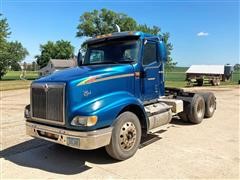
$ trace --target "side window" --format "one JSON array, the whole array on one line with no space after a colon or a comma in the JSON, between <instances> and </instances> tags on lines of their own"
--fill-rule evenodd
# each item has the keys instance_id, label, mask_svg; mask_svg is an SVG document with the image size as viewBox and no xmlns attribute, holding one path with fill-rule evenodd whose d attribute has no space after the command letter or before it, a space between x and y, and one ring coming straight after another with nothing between
<instances>
[{"instance_id":1,"label":"side window","mask_svg":"<svg viewBox=\"0 0 240 180\"><path fill-rule=\"evenodd\" d=\"M148 65L152 63L157 61L157 52L156 43L149 43L148 41L148 43L144 45L144 52L143 61L143 65Z\"/></svg>"},{"instance_id":2,"label":"side window","mask_svg":"<svg viewBox=\"0 0 240 180\"><path fill-rule=\"evenodd\" d=\"M104 52L101 50L91 50L90 59L90 63L95 63L102 62L104 58Z\"/></svg>"}]
</instances>

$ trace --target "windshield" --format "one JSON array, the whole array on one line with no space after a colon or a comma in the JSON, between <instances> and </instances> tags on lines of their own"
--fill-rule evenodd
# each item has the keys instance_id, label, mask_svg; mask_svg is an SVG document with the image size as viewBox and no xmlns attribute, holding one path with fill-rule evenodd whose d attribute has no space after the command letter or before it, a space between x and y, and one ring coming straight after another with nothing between
<instances>
[{"instance_id":1,"label":"windshield","mask_svg":"<svg viewBox=\"0 0 240 180\"><path fill-rule=\"evenodd\" d=\"M88 47L84 60L83 65L100 64L112 64L125 63L129 63L136 62L138 58L139 47L140 41L138 40L124 40L118 41L120 40L116 41L110 41L96 44L92 45L88 45Z\"/></svg>"}]
</instances>

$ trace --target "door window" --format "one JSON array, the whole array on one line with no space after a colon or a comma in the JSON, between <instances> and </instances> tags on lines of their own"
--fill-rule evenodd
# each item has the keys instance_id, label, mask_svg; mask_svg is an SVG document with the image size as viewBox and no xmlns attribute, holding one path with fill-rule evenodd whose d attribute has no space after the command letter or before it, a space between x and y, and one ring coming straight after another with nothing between
<instances>
[{"instance_id":1,"label":"door window","mask_svg":"<svg viewBox=\"0 0 240 180\"><path fill-rule=\"evenodd\" d=\"M156 62L157 58L157 52L156 43L147 42L149 43L145 44L144 49L143 61L143 65L149 65L155 62Z\"/></svg>"}]
</instances>

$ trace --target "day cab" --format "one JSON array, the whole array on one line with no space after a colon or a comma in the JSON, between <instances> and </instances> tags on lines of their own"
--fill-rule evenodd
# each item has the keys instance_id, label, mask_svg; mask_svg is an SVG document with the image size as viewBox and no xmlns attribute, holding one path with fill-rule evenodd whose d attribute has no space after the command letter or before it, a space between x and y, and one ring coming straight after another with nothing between
<instances>
[{"instance_id":1,"label":"day cab","mask_svg":"<svg viewBox=\"0 0 240 180\"><path fill-rule=\"evenodd\" d=\"M152 130L170 122L173 116L178 116L185 121L189 121L196 124L202 122L203 118L212 116L216 108L216 97L211 93L204 93L198 94L184 91L180 89L170 88L165 88L164 69L164 65L167 59L167 52L163 37L148 34L141 32L120 32L98 36L88 40L84 43L87 48L83 59L81 53L78 54L78 67L66 69L52 74L34 81L31 85L30 104L25 107L26 128L27 134L33 137L43 139L71 147L81 149L90 150L105 146L107 153L112 157L119 160L124 160L134 155L139 146L142 136L146 136Z\"/></svg>"}]
</instances>

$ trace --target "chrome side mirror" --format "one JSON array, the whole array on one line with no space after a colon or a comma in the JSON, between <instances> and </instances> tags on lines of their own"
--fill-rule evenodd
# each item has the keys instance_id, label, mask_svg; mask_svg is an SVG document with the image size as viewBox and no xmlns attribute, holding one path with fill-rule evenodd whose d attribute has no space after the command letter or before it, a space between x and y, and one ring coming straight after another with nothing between
<instances>
[{"instance_id":1,"label":"chrome side mirror","mask_svg":"<svg viewBox=\"0 0 240 180\"><path fill-rule=\"evenodd\" d=\"M144 45L146 45L148 41L146 40L148 39L144 39Z\"/></svg>"},{"instance_id":2,"label":"chrome side mirror","mask_svg":"<svg viewBox=\"0 0 240 180\"><path fill-rule=\"evenodd\" d=\"M81 66L83 63L83 57L80 51L78 53L77 60L78 66Z\"/></svg>"}]
</instances>

